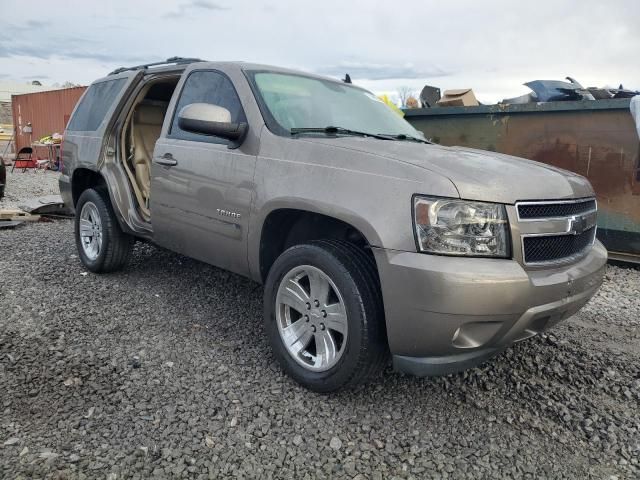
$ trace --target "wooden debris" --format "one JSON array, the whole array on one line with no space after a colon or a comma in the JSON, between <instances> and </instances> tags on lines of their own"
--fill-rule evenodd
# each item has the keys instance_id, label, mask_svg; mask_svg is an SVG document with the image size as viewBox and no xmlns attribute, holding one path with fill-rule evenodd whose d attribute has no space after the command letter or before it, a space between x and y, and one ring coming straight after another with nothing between
<instances>
[{"instance_id":1,"label":"wooden debris","mask_svg":"<svg viewBox=\"0 0 640 480\"><path fill-rule=\"evenodd\" d=\"M0 211L0 221L40 221L40 215L33 215L18 209L5 209Z\"/></svg>"}]
</instances>

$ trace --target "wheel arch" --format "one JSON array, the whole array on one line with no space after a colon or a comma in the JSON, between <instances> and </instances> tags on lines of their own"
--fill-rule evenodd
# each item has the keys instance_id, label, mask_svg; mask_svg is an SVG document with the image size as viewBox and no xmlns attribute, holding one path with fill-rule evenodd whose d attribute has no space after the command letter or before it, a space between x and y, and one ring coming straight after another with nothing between
<instances>
[{"instance_id":1,"label":"wheel arch","mask_svg":"<svg viewBox=\"0 0 640 480\"><path fill-rule=\"evenodd\" d=\"M290 202L279 202L273 205L260 216L259 231L253 238L253 250L252 267L253 276L263 283L275 259L285 250L293 245L315 240L329 239L346 240L360 247L373 256L370 247L379 246L381 242L377 233L367 221L353 212L339 207L323 208L319 205L296 201Z\"/></svg>"},{"instance_id":2,"label":"wheel arch","mask_svg":"<svg viewBox=\"0 0 640 480\"><path fill-rule=\"evenodd\" d=\"M107 164L98 170L84 167L75 168L71 175L71 191L74 210L82 192L89 188L104 188L115 214L116 220L124 232L140 237L151 238L152 232L150 225L140 220L137 215L136 208L127 180L122 175L117 165Z\"/></svg>"},{"instance_id":3,"label":"wheel arch","mask_svg":"<svg viewBox=\"0 0 640 480\"><path fill-rule=\"evenodd\" d=\"M97 171L87 168L78 168L73 171L71 179L71 183L73 206L75 208L82 193L89 188L106 187L106 182L103 176Z\"/></svg>"}]
</instances>

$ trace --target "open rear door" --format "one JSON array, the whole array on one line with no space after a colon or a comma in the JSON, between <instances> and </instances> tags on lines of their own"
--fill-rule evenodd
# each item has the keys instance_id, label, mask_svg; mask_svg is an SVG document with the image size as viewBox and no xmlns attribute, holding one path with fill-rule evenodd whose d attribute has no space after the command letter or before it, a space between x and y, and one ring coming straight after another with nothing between
<instances>
[{"instance_id":1,"label":"open rear door","mask_svg":"<svg viewBox=\"0 0 640 480\"><path fill-rule=\"evenodd\" d=\"M86 90L74 109L64 135L66 152L74 152L74 155L63 155L64 166L75 167L85 165L89 168L96 169L101 162L102 158L103 141L105 133L111 127L116 111L127 97L127 93L136 85L143 75L143 71L126 71L121 73L108 76L95 81ZM81 165L68 165L73 161L77 161Z\"/></svg>"},{"instance_id":2,"label":"open rear door","mask_svg":"<svg viewBox=\"0 0 640 480\"><path fill-rule=\"evenodd\" d=\"M128 70L121 73L113 74L95 81L86 90L74 109L64 134L64 147L62 151L62 172L61 183L66 182L71 183L70 175L78 168L86 168L100 173L105 177L113 207L122 223L130 224L129 219L130 202L123 187L124 173L117 161L115 142L109 144L108 137L120 109L129 97L130 91L136 87L144 74L142 70Z\"/></svg>"}]
</instances>

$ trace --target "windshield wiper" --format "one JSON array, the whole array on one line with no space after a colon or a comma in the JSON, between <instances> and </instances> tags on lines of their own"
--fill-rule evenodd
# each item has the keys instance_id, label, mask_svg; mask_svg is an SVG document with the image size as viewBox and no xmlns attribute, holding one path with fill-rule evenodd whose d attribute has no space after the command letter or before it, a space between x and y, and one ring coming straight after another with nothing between
<instances>
[{"instance_id":1,"label":"windshield wiper","mask_svg":"<svg viewBox=\"0 0 640 480\"><path fill-rule=\"evenodd\" d=\"M421 143L431 144L432 143L422 138L407 135L405 134L381 134L379 135L384 136L390 139L404 141L413 141Z\"/></svg>"},{"instance_id":2,"label":"windshield wiper","mask_svg":"<svg viewBox=\"0 0 640 480\"><path fill-rule=\"evenodd\" d=\"M309 133L322 133L332 135L350 135L376 138L386 140L392 140L392 137L380 134L376 134L354 130L341 127L331 126L325 127L318 127L296 128L291 128L290 131L291 135Z\"/></svg>"}]
</instances>

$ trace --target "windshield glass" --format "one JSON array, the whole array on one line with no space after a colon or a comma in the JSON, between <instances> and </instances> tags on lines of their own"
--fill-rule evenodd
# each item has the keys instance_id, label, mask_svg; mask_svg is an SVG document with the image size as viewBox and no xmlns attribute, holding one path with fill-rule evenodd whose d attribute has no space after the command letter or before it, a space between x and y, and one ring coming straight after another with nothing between
<instances>
[{"instance_id":1,"label":"windshield glass","mask_svg":"<svg viewBox=\"0 0 640 480\"><path fill-rule=\"evenodd\" d=\"M329 126L371 134L400 135L423 139L423 135L372 93L351 85L299 75L270 72L249 72L264 108L267 124L274 133L291 135L291 129L317 128L322 129Z\"/></svg>"}]
</instances>

